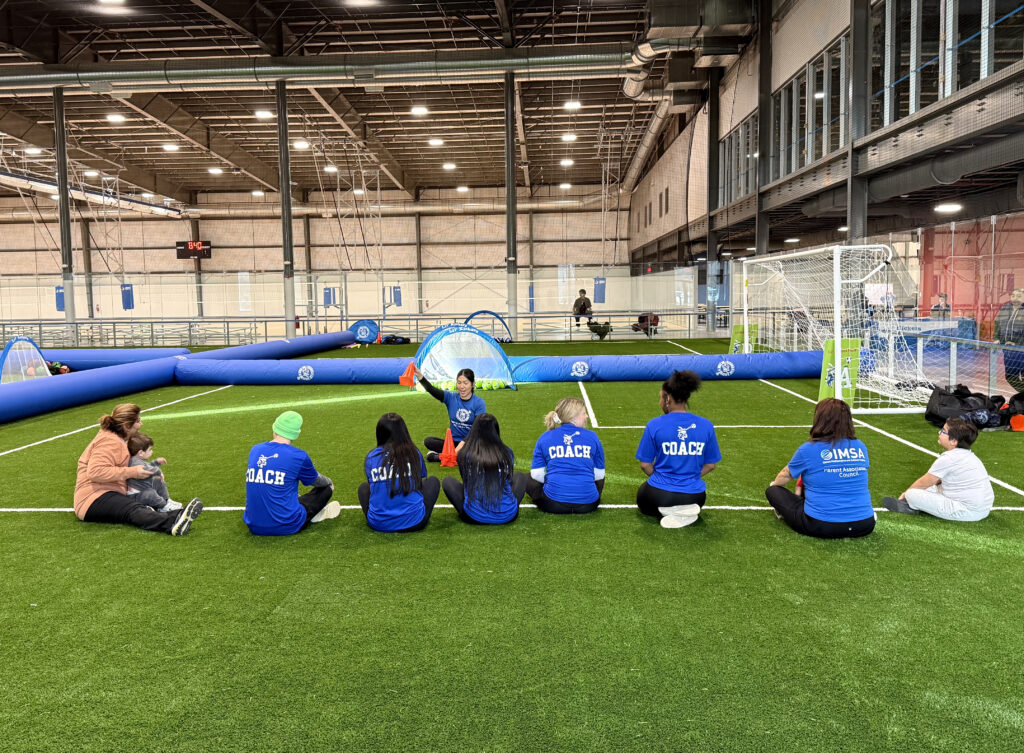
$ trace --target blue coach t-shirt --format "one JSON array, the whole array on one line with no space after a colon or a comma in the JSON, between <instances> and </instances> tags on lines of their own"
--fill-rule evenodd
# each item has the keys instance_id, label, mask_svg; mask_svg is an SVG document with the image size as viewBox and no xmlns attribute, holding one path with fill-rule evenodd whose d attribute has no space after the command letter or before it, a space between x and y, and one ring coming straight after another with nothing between
<instances>
[{"instance_id":1,"label":"blue coach t-shirt","mask_svg":"<svg viewBox=\"0 0 1024 753\"><path fill-rule=\"evenodd\" d=\"M476 417L486 411L484 400L474 393L469 400L463 401L457 392L444 391L444 402L449 414L452 434L454 443L462 442L468 434Z\"/></svg>"},{"instance_id":2,"label":"blue coach t-shirt","mask_svg":"<svg viewBox=\"0 0 1024 753\"><path fill-rule=\"evenodd\" d=\"M530 470L545 469L544 493L549 499L566 504L589 504L597 501L600 496L595 484L596 479L604 478L605 460L603 448L596 434L591 430L570 424L561 424L541 435L536 444Z\"/></svg>"},{"instance_id":3,"label":"blue coach t-shirt","mask_svg":"<svg viewBox=\"0 0 1024 753\"><path fill-rule=\"evenodd\" d=\"M390 495L392 469L382 465L385 452L384 447L376 447L368 454L364 463L364 470L370 486L370 495L367 516L367 521L373 529L383 532L399 531L419 524L425 516L425 507L423 503L423 495L420 489L413 487L407 495L402 495L400 491L395 497ZM427 477L427 470L420 452L420 468L412 472L420 473L419 477Z\"/></svg>"},{"instance_id":4,"label":"blue coach t-shirt","mask_svg":"<svg viewBox=\"0 0 1024 753\"><path fill-rule=\"evenodd\" d=\"M291 445L274 442L266 442L254 446L250 451L246 476L246 505L243 520L253 534L262 535L287 535L299 531L306 522L306 512L298 500L298 482L309 485L315 481L319 475L307 453Z\"/></svg>"},{"instance_id":5,"label":"blue coach t-shirt","mask_svg":"<svg viewBox=\"0 0 1024 753\"><path fill-rule=\"evenodd\" d=\"M722 460L713 425L708 419L689 412L671 412L655 418L648 422L639 443L635 457L642 462L654 464L654 472L648 479L649 486L665 491L692 494L698 494L706 491L706 484L701 477L702 465L717 463Z\"/></svg>"},{"instance_id":6,"label":"blue coach t-shirt","mask_svg":"<svg viewBox=\"0 0 1024 753\"><path fill-rule=\"evenodd\" d=\"M793 478L802 477L805 500L804 510L807 515L818 520L828 522L848 522L862 520L873 517L868 481L869 460L865 445L859 440L838 440L834 445L827 442L807 442L800 446L787 466Z\"/></svg>"},{"instance_id":7,"label":"blue coach t-shirt","mask_svg":"<svg viewBox=\"0 0 1024 753\"><path fill-rule=\"evenodd\" d=\"M489 524L504 524L514 519L518 513L518 504L513 494L511 483L511 476L505 482L499 498L496 502L485 507L482 499L474 495L467 485L465 489L465 498L464 509L467 515L477 522ZM460 472L464 482L467 482L466 464L464 451L459 454L458 460ZM514 464L514 455L509 447L509 451Z\"/></svg>"}]
</instances>

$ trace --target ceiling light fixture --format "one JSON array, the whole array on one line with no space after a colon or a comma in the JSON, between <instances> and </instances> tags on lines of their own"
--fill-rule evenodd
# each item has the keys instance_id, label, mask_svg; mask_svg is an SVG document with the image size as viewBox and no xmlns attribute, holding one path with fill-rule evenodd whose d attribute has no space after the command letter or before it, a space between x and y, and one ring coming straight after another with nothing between
<instances>
[{"instance_id":1,"label":"ceiling light fixture","mask_svg":"<svg viewBox=\"0 0 1024 753\"><path fill-rule=\"evenodd\" d=\"M363 195L365 193L363 188L354 188L353 190L353 194L359 196Z\"/></svg>"},{"instance_id":2,"label":"ceiling light fixture","mask_svg":"<svg viewBox=\"0 0 1024 753\"><path fill-rule=\"evenodd\" d=\"M577 100L570 100L565 102L564 109L569 110L577 110L581 108L581 103Z\"/></svg>"},{"instance_id":3,"label":"ceiling light fixture","mask_svg":"<svg viewBox=\"0 0 1024 753\"><path fill-rule=\"evenodd\" d=\"M259 120L266 120L273 119L274 115L273 111L267 110L256 110L254 113L255 118Z\"/></svg>"},{"instance_id":4,"label":"ceiling light fixture","mask_svg":"<svg viewBox=\"0 0 1024 753\"><path fill-rule=\"evenodd\" d=\"M251 191L251 195L254 197L262 197L265 195L264 191L257 189Z\"/></svg>"},{"instance_id":5,"label":"ceiling light fixture","mask_svg":"<svg viewBox=\"0 0 1024 753\"><path fill-rule=\"evenodd\" d=\"M337 173L338 169L335 165L329 164L324 167L324 172L331 173Z\"/></svg>"},{"instance_id":6,"label":"ceiling light fixture","mask_svg":"<svg viewBox=\"0 0 1024 753\"><path fill-rule=\"evenodd\" d=\"M572 133L566 133L561 136L561 140L565 142L573 142L577 140L576 134Z\"/></svg>"},{"instance_id":7,"label":"ceiling light fixture","mask_svg":"<svg viewBox=\"0 0 1024 753\"><path fill-rule=\"evenodd\" d=\"M960 212L963 208L962 204L951 202L941 203L934 207L934 211L941 214L952 214Z\"/></svg>"},{"instance_id":8,"label":"ceiling light fixture","mask_svg":"<svg viewBox=\"0 0 1024 753\"><path fill-rule=\"evenodd\" d=\"M99 172L94 170L88 170L83 173L83 175L88 178L94 178L99 176Z\"/></svg>"},{"instance_id":9,"label":"ceiling light fixture","mask_svg":"<svg viewBox=\"0 0 1024 753\"><path fill-rule=\"evenodd\" d=\"M570 167L574 165L574 160L569 158L560 160L560 165L564 167Z\"/></svg>"},{"instance_id":10,"label":"ceiling light fixture","mask_svg":"<svg viewBox=\"0 0 1024 753\"><path fill-rule=\"evenodd\" d=\"M825 93L822 91L819 91L815 92L814 97L817 100L821 100L825 98Z\"/></svg>"},{"instance_id":11,"label":"ceiling light fixture","mask_svg":"<svg viewBox=\"0 0 1024 753\"><path fill-rule=\"evenodd\" d=\"M59 194L50 194L49 198L56 201L57 199L58 201L60 197Z\"/></svg>"},{"instance_id":12,"label":"ceiling light fixture","mask_svg":"<svg viewBox=\"0 0 1024 753\"><path fill-rule=\"evenodd\" d=\"M442 168L447 171L455 170L456 169L456 165L455 163L447 162L442 165Z\"/></svg>"},{"instance_id":13,"label":"ceiling light fixture","mask_svg":"<svg viewBox=\"0 0 1024 753\"><path fill-rule=\"evenodd\" d=\"M362 7L370 7L375 6L378 2L378 0L344 0L344 5L357 8Z\"/></svg>"},{"instance_id":14,"label":"ceiling light fixture","mask_svg":"<svg viewBox=\"0 0 1024 753\"><path fill-rule=\"evenodd\" d=\"M563 190L567 190L572 188L572 184L566 182L561 184L560 183L559 188Z\"/></svg>"},{"instance_id":15,"label":"ceiling light fixture","mask_svg":"<svg viewBox=\"0 0 1024 753\"><path fill-rule=\"evenodd\" d=\"M444 140L440 138L431 138L428 142L429 146L436 147L444 145Z\"/></svg>"},{"instance_id":16,"label":"ceiling light fixture","mask_svg":"<svg viewBox=\"0 0 1024 753\"><path fill-rule=\"evenodd\" d=\"M469 188L466 186L458 186L455 190L459 193L465 193L469 191Z\"/></svg>"},{"instance_id":17,"label":"ceiling light fixture","mask_svg":"<svg viewBox=\"0 0 1024 753\"><path fill-rule=\"evenodd\" d=\"M294 141L292 145L294 149L299 150L304 150L309 148L310 146L309 142L303 139L299 139Z\"/></svg>"},{"instance_id":18,"label":"ceiling light fixture","mask_svg":"<svg viewBox=\"0 0 1024 753\"><path fill-rule=\"evenodd\" d=\"M124 5L124 0L98 0L100 5Z\"/></svg>"},{"instance_id":19,"label":"ceiling light fixture","mask_svg":"<svg viewBox=\"0 0 1024 753\"><path fill-rule=\"evenodd\" d=\"M756 251L756 247L746 247L746 251Z\"/></svg>"},{"instance_id":20,"label":"ceiling light fixture","mask_svg":"<svg viewBox=\"0 0 1024 753\"><path fill-rule=\"evenodd\" d=\"M42 154L42 148L30 147L24 150L25 154L31 156L37 156Z\"/></svg>"},{"instance_id":21,"label":"ceiling light fixture","mask_svg":"<svg viewBox=\"0 0 1024 753\"><path fill-rule=\"evenodd\" d=\"M414 116L423 116L427 115L429 111L427 107L422 105L416 105L411 108L410 113Z\"/></svg>"},{"instance_id":22,"label":"ceiling light fixture","mask_svg":"<svg viewBox=\"0 0 1024 753\"><path fill-rule=\"evenodd\" d=\"M176 144L170 143L166 143L162 145L163 150L169 152L175 152L179 150L179 146Z\"/></svg>"},{"instance_id":23,"label":"ceiling light fixture","mask_svg":"<svg viewBox=\"0 0 1024 753\"><path fill-rule=\"evenodd\" d=\"M837 228L837 231L842 233L843 232L848 232L849 228L845 225Z\"/></svg>"},{"instance_id":24,"label":"ceiling light fixture","mask_svg":"<svg viewBox=\"0 0 1024 753\"><path fill-rule=\"evenodd\" d=\"M218 167L210 167L209 169L208 167L208 172L213 175L219 175L223 173L223 172L222 168Z\"/></svg>"},{"instance_id":25,"label":"ceiling light fixture","mask_svg":"<svg viewBox=\"0 0 1024 753\"><path fill-rule=\"evenodd\" d=\"M111 113L106 115L106 120L111 123L121 123L125 122L126 118L123 114L117 113Z\"/></svg>"},{"instance_id":26,"label":"ceiling light fixture","mask_svg":"<svg viewBox=\"0 0 1024 753\"><path fill-rule=\"evenodd\" d=\"M799 242L801 240L798 238L788 238L784 240L785 243L794 244Z\"/></svg>"},{"instance_id":27,"label":"ceiling light fixture","mask_svg":"<svg viewBox=\"0 0 1024 753\"><path fill-rule=\"evenodd\" d=\"M154 198L154 194L149 192L143 192L141 195L142 198L150 199Z\"/></svg>"}]
</instances>

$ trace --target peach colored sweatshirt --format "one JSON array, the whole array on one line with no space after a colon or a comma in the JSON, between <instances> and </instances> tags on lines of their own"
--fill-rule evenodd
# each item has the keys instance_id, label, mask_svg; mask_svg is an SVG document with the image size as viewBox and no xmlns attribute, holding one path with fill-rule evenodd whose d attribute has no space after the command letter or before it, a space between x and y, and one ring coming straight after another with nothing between
<instances>
[{"instance_id":1,"label":"peach colored sweatshirt","mask_svg":"<svg viewBox=\"0 0 1024 753\"><path fill-rule=\"evenodd\" d=\"M129 465L130 457L126 442L116 434L101 429L82 454L78 462L77 477L74 495L74 508L76 516L82 520L93 501L105 493L113 491L126 495L127 489L126 481L130 472Z\"/></svg>"}]
</instances>

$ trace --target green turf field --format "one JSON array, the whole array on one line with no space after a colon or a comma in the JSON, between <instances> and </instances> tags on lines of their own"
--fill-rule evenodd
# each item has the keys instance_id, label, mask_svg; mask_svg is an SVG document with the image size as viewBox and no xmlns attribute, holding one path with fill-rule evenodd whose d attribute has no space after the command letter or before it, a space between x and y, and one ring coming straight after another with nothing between
<instances>
[{"instance_id":1,"label":"green turf field","mask_svg":"<svg viewBox=\"0 0 1024 753\"><path fill-rule=\"evenodd\" d=\"M1024 675L1020 668L1024 511L1000 510L978 524L958 524L881 512L875 534L863 540L827 542L800 537L774 519L762 491L806 436L813 404L763 382L707 382L690 407L716 423L724 460L709 478L709 508L694 527L669 531L631 509L609 508L587 516L549 516L527 507L509 527L467 526L439 505L426 532L404 535L372 533L356 509L293 537L263 540L247 534L239 512L207 510L183 540L122 527L83 524L66 512L0 512L0 663L0 751L1007 751L1018 750L1024 726ZM173 497L201 496L208 506L242 506L248 447L269 437L270 423L280 411L294 407L307 419L299 444L336 483L336 499L351 506L380 413L402 412L415 438L443 431L447 417L436 400L397 386L168 387L128 397L146 408L143 430L155 438ZM0 426L2 508L70 508L77 456L96 432L91 426L116 400ZM656 383L595 383L586 386L609 462L604 503L629 505L643 476L633 456L642 425L658 411ZM906 442L937 452L936 431L919 416L868 417L858 433L870 449L872 494L898 493L927 469L932 457ZM525 471L545 412L563 396L580 396L579 385L565 382L482 394ZM1021 487L1022 434L982 434L975 447L994 477ZM668 342L509 345L509 354L685 352ZM345 356L411 355L414 345L344 351ZM996 506L1024 508L1024 496L997 485ZM789 380L778 385L813 399L816 380ZM706 353L725 351L725 342L689 340L678 344ZM9 452L80 428L85 431Z\"/></svg>"}]
</instances>

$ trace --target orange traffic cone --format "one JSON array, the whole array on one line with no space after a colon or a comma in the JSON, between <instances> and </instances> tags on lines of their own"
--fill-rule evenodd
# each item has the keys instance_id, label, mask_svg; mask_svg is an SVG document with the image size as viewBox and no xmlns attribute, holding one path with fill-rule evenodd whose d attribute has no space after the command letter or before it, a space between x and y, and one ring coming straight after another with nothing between
<instances>
[{"instance_id":1,"label":"orange traffic cone","mask_svg":"<svg viewBox=\"0 0 1024 753\"><path fill-rule=\"evenodd\" d=\"M376 344L381 344L382 342L382 337L380 332L379 331L376 340Z\"/></svg>"},{"instance_id":2,"label":"orange traffic cone","mask_svg":"<svg viewBox=\"0 0 1024 753\"><path fill-rule=\"evenodd\" d=\"M400 377L399 382L400 385L406 386L411 388L415 386L415 362L410 362L410 363L404 372Z\"/></svg>"},{"instance_id":3,"label":"orange traffic cone","mask_svg":"<svg viewBox=\"0 0 1024 753\"><path fill-rule=\"evenodd\" d=\"M446 430L446 434L442 451L440 455L440 463L442 467L457 467L457 456L450 428Z\"/></svg>"}]
</instances>

